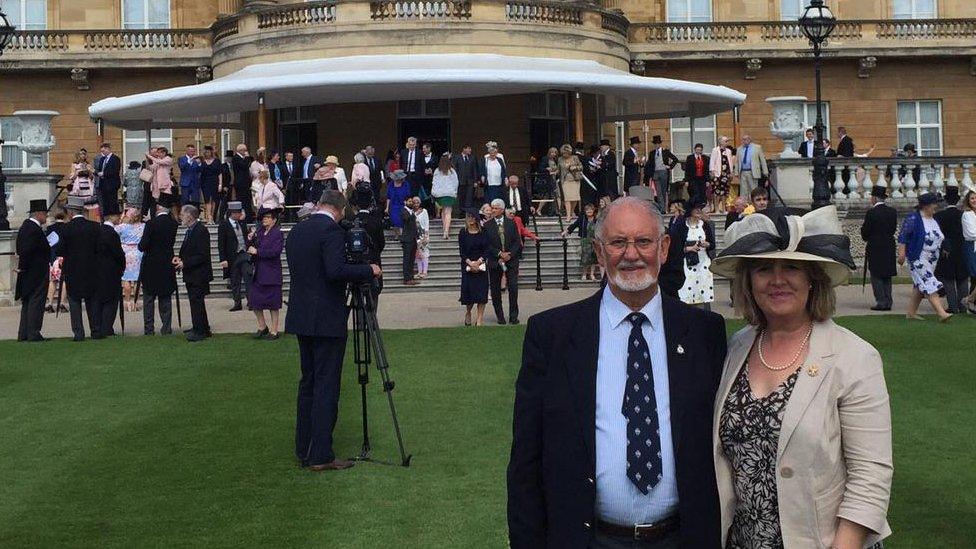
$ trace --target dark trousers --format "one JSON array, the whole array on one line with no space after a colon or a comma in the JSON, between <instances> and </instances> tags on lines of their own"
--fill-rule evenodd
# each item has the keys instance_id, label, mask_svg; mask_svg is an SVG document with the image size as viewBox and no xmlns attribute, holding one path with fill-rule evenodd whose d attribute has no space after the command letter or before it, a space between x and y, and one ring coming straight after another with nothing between
<instances>
[{"instance_id":1,"label":"dark trousers","mask_svg":"<svg viewBox=\"0 0 976 549\"><path fill-rule=\"evenodd\" d=\"M707 202L706 181L703 177L702 179L690 179L688 189L689 197L693 202L697 196L702 202Z\"/></svg>"},{"instance_id":2,"label":"dark trousers","mask_svg":"<svg viewBox=\"0 0 976 549\"><path fill-rule=\"evenodd\" d=\"M509 305L509 319L517 319L519 314L518 301L518 282L519 264L518 260L514 259L507 262L507 271L503 272L500 268L489 268L489 277L491 301L497 318L504 322L505 316L501 300L501 279L504 275L507 280L507 289Z\"/></svg>"},{"instance_id":3,"label":"dark trousers","mask_svg":"<svg viewBox=\"0 0 976 549\"><path fill-rule=\"evenodd\" d=\"M423 183L425 178L423 172L412 172L407 174L407 182L409 183L411 192L411 196L419 196L419 190L423 187Z\"/></svg>"},{"instance_id":4,"label":"dark trousers","mask_svg":"<svg viewBox=\"0 0 976 549\"><path fill-rule=\"evenodd\" d=\"M488 187L486 183L485 192L485 203L489 203L493 200L498 199L503 199L505 185L489 186Z\"/></svg>"},{"instance_id":5,"label":"dark trousers","mask_svg":"<svg viewBox=\"0 0 976 549\"><path fill-rule=\"evenodd\" d=\"M22 304L18 334L18 341L22 341L41 337L41 329L44 317L44 307L49 285L49 278L45 277L42 284L39 285L31 291L22 296Z\"/></svg>"},{"instance_id":6,"label":"dark trousers","mask_svg":"<svg viewBox=\"0 0 976 549\"><path fill-rule=\"evenodd\" d=\"M211 333L211 328L209 324L205 303L205 298L209 291L209 284L200 284L186 283L187 299L189 303L190 311L191 315L192 331L198 334L203 335Z\"/></svg>"},{"instance_id":7,"label":"dark trousers","mask_svg":"<svg viewBox=\"0 0 976 549\"><path fill-rule=\"evenodd\" d=\"M458 188L458 194L457 196L458 204L454 212L459 212L462 218L464 215L463 209L466 208L481 206L473 204L474 198L474 187L473 182L469 181L460 184Z\"/></svg>"},{"instance_id":8,"label":"dark trousers","mask_svg":"<svg viewBox=\"0 0 976 549\"><path fill-rule=\"evenodd\" d=\"M950 279L941 279L946 291L947 307L947 311L951 313L964 313L967 309L966 304L961 301L969 295L969 277L964 278Z\"/></svg>"},{"instance_id":9,"label":"dark trousers","mask_svg":"<svg viewBox=\"0 0 976 549\"><path fill-rule=\"evenodd\" d=\"M120 207L118 195L119 190L118 186L113 186L100 189L100 205L103 216L107 215L120 214Z\"/></svg>"},{"instance_id":10,"label":"dark trousers","mask_svg":"<svg viewBox=\"0 0 976 549\"><path fill-rule=\"evenodd\" d=\"M337 420L342 364L346 342L346 337L317 337L298 335L301 371L301 378L298 385L295 448L296 456L305 464L316 465L335 461L335 454L332 447L333 439L333 430Z\"/></svg>"},{"instance_id":11,"label":"dark trousers","mask_svg":"<svg viewBox=\"0 0 976 549\"><path fill-rule=\"evenodd\" d=\"M254 219L253 202L250 190L250 184L243 186L235 186L235 196L236 200L241 202L244 215L244 221L247 223L252 223Z\"/></svg>"},{"instance_id":12,"label":"dark trousers","mask_svg":"<svg viewBox=\"0 0 976 549\"><path fill-rule=\"evenodd\" d=\"M103 337L100 328L100 317L96 314L98 306L94 303L95 297L89 297L73 298L69 295L70 324L73 334L76 339L84 339L85 333L82 317L82 303L84 300L84 306L89 325L90 333L92 338L98 338Z\"/></svg>"},{"instance_id":13,"label":"dark trousers","mask_svg":"<svg viewBox=\"0 0 976 549\"><path fill-rule=\"evenodd\" d=\"M144 333L148 335L154 333L155 308L155 304L158 299L159 305L159 313L161 324L161 334L166 335L172 333L172 294L166 295L155 295L147 292L143 294L143 307Z\"/></svg>"},{"instance_id":14,"label":"dark trousers","mask_svg":"<svg viewBox=\"0 0 976 549\"><path fill-rule=\"evenodd\" d=\"M870 279L875 300L878 307L891 309L893 305L892 288L892 277L879 277L871 276Z\"/></svg>"},{"instance_id":15,"label":"dark trousers","mask_svg":"<svg viewBox=\"0 0 976 549\"><path fill-rule=\"evenodd\" d=\"M108 336L115 335L114 326L119 307L120 300L120 296L117 292L114 296L98 296L96 304L96 312L98 316L102 335Z\"/></svg>"},{"instance_id":16,"label":"dark trousers","mask_svg":"<svg viewBox=\"0 0 976 549\"><path fill-rule=\"evenodd\" d=\"M403 253L403 261L402 265L403 273L403 281L414 280L414 267L417 249L417 242L413 239L409 239L409 240L401 242Z\"/></svg>"},{"instance_id":17,"label":"dark trousers","mask_svg":"<svg viewBox=\"0 0 976 549\"><path fill-rule=\"evenodd\" d=\"M230 288L235 305L239 305L242 300L242 288L245 295L249 293L250 279L250 271L249 254L241 250L229 263L229 270Z\"/></svg>"},{"instance_id":18,"label":"dark trousers","mask_svg":"<svg viewBox=\"0 0 976 549\"><path fill-rule=\"evenodd\" d=\"M589 545L589 549L678 549L680 546L678 533L674 532L657 541L652 542L648 541L639 541L635 540L631 537L619 537L606 534L599 530L597 530L592 541Z\"/></svg>"}]
</instances>

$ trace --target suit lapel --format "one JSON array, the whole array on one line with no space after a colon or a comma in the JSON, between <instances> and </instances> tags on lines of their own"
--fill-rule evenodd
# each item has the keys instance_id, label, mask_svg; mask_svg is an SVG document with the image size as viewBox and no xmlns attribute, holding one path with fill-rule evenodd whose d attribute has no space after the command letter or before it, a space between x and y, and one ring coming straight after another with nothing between
<instances>
[{"instance_id":1,"label":"suit lapel","mask_svg":"<svg viewBox=\"0 0 976 549\"><path fill-rule=\"evenodd\" d=\"M563 361L569 381L573 399L577 407L580 431L591 465L595 469L595 423L596 377L599 352L600 324L600 307L603 291L599 291L584 302L571 336L569 350Z\"/></svg>"},{"instance_id":2,"label":"suit lapel","mask_svg":"<svg viewBox=\"0 0 976 549\"><path fill-rule=\"evenodd\" d=\"M662 295L663 325L667 347L670 411L673 446L676 452L682 439L681 432L682 418L684 410L684 396L695 389L689 376L691 369L688 364L684 350L685 345L690 348L691 342L683 341L688 329L685 316L680 313L678 302L669 297Z\"/></svg>"},{"instance_id":3,"label":"suit lapel","mask_svg":"<svg viewBox=\"0 0 976 549\"><path fill-rule=\"evenodd\" d=\"M735 380L754 343L757 334L756 327L748 326L746 331L734 339L728 350L726 363L715 399L716 405L713 420L713 440L718 440L718 433L722 409Z\"/></svg>"},{"instance_id":4,"label":"suit lapel","mask_svg":"<svg viewBox=\"0 0 976 549\"><path fill-rule=\"evenodd\" d=\"M777 457L781 458L802 417L826 378L829 370L832 366L834 353L832 345L829 339L829 334L833 326L833 321L828 321L814 324L814 330L811 336L808 355L798 376L786 408L779 436Z\"/></svg>"}]
</instances>

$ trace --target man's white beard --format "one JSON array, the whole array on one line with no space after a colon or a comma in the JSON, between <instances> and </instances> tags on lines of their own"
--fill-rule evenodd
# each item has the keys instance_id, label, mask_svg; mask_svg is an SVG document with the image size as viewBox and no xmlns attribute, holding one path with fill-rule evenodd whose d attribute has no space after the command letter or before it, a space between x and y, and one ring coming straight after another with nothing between
<instances>
[{"instance_id":1,"label":"man's white beard","mask_svg":"<svg viewBox=\"0 0 976 549\"><path fill-rule=\"evenodd\" d=\"M640 292L648 289L657 283L657 275L647 272L641 277L636 279L632 278L625 278L620 269L622 267L646 267L647 263L643 261L631 262L622 261L617 266L616 272L610 278L614 285L626 292Z\"/></svg>"}]
</instances>

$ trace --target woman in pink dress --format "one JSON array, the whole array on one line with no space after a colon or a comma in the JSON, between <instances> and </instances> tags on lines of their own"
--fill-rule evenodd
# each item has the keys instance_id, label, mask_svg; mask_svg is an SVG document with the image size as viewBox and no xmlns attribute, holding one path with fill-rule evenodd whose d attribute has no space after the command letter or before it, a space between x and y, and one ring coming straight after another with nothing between
<instances>
[{"instance_id":1,"label":"woman in pink dress","mask_svg":"<svg viewBox=\"0 0 976 549\"><path fill-rule=\"evenodd\" d=\"M169 151L164 146L152 149L146 153L147 168L153 172L151 184L151 193L154 200L158 200L160 194L172 194L172 189L173 183L171 174L173 163L173 158L169 155Z\"/></svg>"}]
</instances>

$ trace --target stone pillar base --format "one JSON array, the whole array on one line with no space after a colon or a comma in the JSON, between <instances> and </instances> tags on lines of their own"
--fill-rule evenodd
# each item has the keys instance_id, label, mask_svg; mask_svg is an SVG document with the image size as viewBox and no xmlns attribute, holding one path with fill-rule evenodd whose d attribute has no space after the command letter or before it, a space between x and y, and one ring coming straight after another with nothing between
<instances>
[{"instance_id":1,"label":"stone pillar base","mask_svg":"<svg viewBox=\"0 0 976 549\"><path fill-rule=\"evenodd\" d=\"M27 212L30 200L37 199L45 199L49 205L56 195L58 182L62 179L62 175L44 174L12 173L7 172L7 184L11 197L12 209L8 215L11 229L16 231L27 217Z\"/></svg>"}]
</instances>

